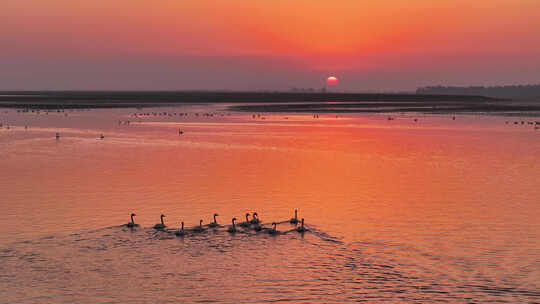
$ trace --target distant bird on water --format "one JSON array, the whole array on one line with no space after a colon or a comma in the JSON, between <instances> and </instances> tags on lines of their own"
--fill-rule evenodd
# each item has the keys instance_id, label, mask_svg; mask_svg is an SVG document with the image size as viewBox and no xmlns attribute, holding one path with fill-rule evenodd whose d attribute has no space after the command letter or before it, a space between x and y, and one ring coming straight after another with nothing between
<instances>
[{"instance_id":1,"label":"distant bird on water","mask_svg":"<svg viewBox=\"0 0 540 304\"><path fill-rule=\"evenodd\" d=\"M130 215L131 221L126 224L126 226L130 228L139 227L139 225L134 223L134 216L135 216L137 215L133 213Z\"/></svg>"},{"instance_id":2,"label":"distant bird on water","mask_svg":"<svg viewBox=\"0 0 540 304\"><path fill-rule=\"evenodd\" d=\"M166 216L162 214L160 216L161 223L155 224L153 228L156 229L161 230L165 228L167 226L164 223L164 219L162 219Z\"/></svg>"},{"instance_id":3,"label":"distant bird on water","mask_svg":"<svg viewBox=\"0 0 540 304\"><path fill-rule=\"evenodd\" d=\"M253 229L258 232L262 230L262 226L258 223L254 224L253 225Z\"/></svg>"},{"instance_id":4,"label":"distant bird on water","mask_svg":"<svg viewBox=\"0 0 540 304\"><path fill-rule=\"evenodd\" d=\"M276 230L277 225L274 221L272 224L273 226L272 228L267 230L267 233L273 235L277 234L278 233L277 228Z\"/></svg>"},{"instance_id":5,"label":"distant bird on water","mask_svg":"<svg viewBox=\"0 0 540 304\"><path fill-rule=\"evenodd\" d=\"M214 221L207 226L214 228L219 226L217 222L216 217L220 215L216 213L213 215L213 219Z\"/></svg>"},{"instance_id":6,"label":"distant bird on water","mask_svg":"<svg viewBox=\"0 0 540 304\"><path fill-rule=\"evenodd\" d=\"M301 233L302 233L308 230L304 227L304 218L302 218L301 222L301 226L296 228L296 232L297 231Z\"/></svg>"},{"instance_id":7,"label":"distant bird on water","mask_svg":"<svg viewBox=\"0 0 540 304\"><path fill-rule=\"evenodd\" d=\"M232 226L228 228L227 232L228 231L230 233L235 233L237 232L235 224L236 219L237 220L236 218L232 218Z\"/></svg>"},{"instance_id":8,"label":"distant bird on water","mask_svg":"<svg viewBox=\"0 0 540 304\"><path fill-rule=\"evenodd\" d=\"M254 212L252 216L253 216L253 218L250 222L252 223L250 224L256 224L260 223L260 221L258 217L258 213L256 212Z\"/></svg>"},{"instance_id":9,"label":"distant bird on water","mask_svg":"<svg viewBox=\"0 0 540 304\"><path fill-rule=\"evenodd\" d=\"M298 210L296 208L294 212L295 212L294 218L291 218L290 221L291 224L297 224L298 222L297 214Z\"/></svg>"},{"instance_id":10,"label":"distant bird on water","mask_svg":"<svg viewBox=\"0 0 540 304\"><path fill-rule=\"evenodd\" d=\"M203 221L201 218L199 226L197 226L194 228L193 229L194 232L200 232L204 231L204 229L202 225Z\"/></svg>"},{"instance_id":11,"label":"distant bird on water","mask_svg":"<svg viewBox=\"0 0 540 304\"><path fill-rule=\"evenodd\" d=\"M249 227L251 223L249 219L250 214L248 213L245 214L246 221L239 224L239 226L245 227Z\"/></svg>"},{"instance_id":12,"label":"distant bird on water","mask_svg":"<svg viewBox=\"0 0 540 304\"><path fill-rule=\"evenodd\" d=\"M181 228L175 231L175 235L178 236L183 236L185 235L184 226L184 222L181 222Z\"/></svg>"}]
</instances>

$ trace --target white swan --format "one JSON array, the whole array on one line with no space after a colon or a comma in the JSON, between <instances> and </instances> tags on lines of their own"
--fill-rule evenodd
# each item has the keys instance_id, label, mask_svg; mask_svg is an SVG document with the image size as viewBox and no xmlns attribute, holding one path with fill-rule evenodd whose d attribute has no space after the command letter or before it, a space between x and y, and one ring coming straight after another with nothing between
<instances>
[{"instance_id":1,"label":"white swan","mask_svg":"<svg viewBox=\"0 0 540 304\"><path fill-rule=\"evenodd\" d=\"M262 226L261 225L257 223L258 224L253 224L253 229L258 232L262 230Z\"/></svg>"},{"instance_id":2,"label":"white swan","mask_svg":"<svg viewBox=\"0 0 540 304\"><path fill-rule=\"evenodd\" d=\"M137 215L133 213L129 216L131 217L131 221L126 224L126 226L130 228L139 227L139 224L135 224L134 221L134 216L135 216Z\"/></svg>"},{"instance_id":3,"label":"white swan","mask_svg":"<svg viewBox=\"0 0 540 304\"><path fill-rule=\"evenodd\" d=\"M181 222L181 229L177 229L179 230L175 231L175 235L178 236L183 236L185 235L184 226L184 222Z\"/></svg>"},{"instance_id":4,"label":"white swan","mask_svg":"<svg viewBox=\"0 0 540 304\"><path fill-rule=\"evenodd\" d=\"M302 218L301 222L301 226L296 228L296 232L297 231L301 233L306 232L307 230L304 226L304 218Z\"/></svg>"},{"instance_id":5,"label":"white swan","mask_svg":"<svg viewBox=\"0 0 540 304\"><path fill-rule=\"evenodd\" d=\"M245 227L249 227L251 223L250 222L249 218L250 214L248 213L247 212L245 216L246 220L246 221L239 224L239 226Z\"/></svg>"},{"instance_id":6,"label":"white swan","mask_svg":"<svg viewBox=\"0 0 540 304\"><path fill-rule=\"evenodd\" d=\"M290 221L291 224L298 224L298 220L297 215L298 210L296 208L295 210L295 214L294 218L291 218Z\"/></svg>"},{"instance_id":7,"label":"white swan","mask_svg":"<svg viewBox=\"0 0 540 304\"><path fill-rule=\"evenodd\" d=\"M164 219L165 215L161 214L160 217L161 223L155 224L153 228L156 229L161 230L165 228L167 226L164 223L163 217Z\"/></svg>"},{"instance_id":8,"label":"white swan","mask_svg":"<svg viewBox=\"0 0 540 304\"><path fill-rule=\"evenodd\" d=\"M258 213L256 212L253 213L253 218L250 222L252 223L250 224L256 224L260 223L260 221L258 217Z\"/></svg>"},{"instance_id":9,"label":"white swan","mask_svg":"<svg viewBox=\"0 0 540 304\"><path fill-rule=\"evenodd\" d=\"M214 221L207 226L214 228L217 227L219 227L219 225L217 223L216 217L219 216L216 212L213 216Z\"/></svg>"},{"instance_id":10,"label":"white swan","mask_svg":"<svg viewBox=\"0 0 540 304\"><path fill-rule=\"evenodd\" d=\"M267 230L267 233L273 235L277 234L279 232L276 229L277 225L274 221L272 224L273 226L272 228Z\"/></svg>"},{"instance_id":11,"label":"white swan","mask_svg":"<svg viewBox=\"0 0 540 304\"><path fill-rule=\"evenodd\" d=\"M193 229L194 232L200 232L204 231L204 229L202 225L203 220L201 218L200 223L200 225L194 228Z\"/></svg>"},{"instance_id":12,"label":"white swan","mask_svg":"<svg viewBox=\"0 0 540 304\"><path fill-rule=\"evenodd\" d=\"M228 228L227 232L228 231L230 233L236 233L237 231L235 225L235 221L238 219L234 218L232 220L232 226Z\"/></svg>"}]
</instances>

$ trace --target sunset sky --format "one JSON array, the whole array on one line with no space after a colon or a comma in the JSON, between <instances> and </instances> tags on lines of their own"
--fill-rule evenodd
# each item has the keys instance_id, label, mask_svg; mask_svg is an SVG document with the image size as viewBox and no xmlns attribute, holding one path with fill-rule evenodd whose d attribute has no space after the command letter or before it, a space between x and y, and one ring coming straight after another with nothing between
<instances>
[{"instance_id":1,"label":"sunset sky","mask_svg":"<svg viewBox=\"0 0 540 304\"><path fill-rule=\"evenodd\" d=\"M116 0L3 0L0 11L0 90L19 89L42 89L173 90L178 89L287 90L293 87L323 87L326 76L335 75L340 79L339 89L353 91L380 90L410 90L427 85L486 85L540 83L540 0L380 0L374 1L352 0Z\"/></svg>"}]
</instances>

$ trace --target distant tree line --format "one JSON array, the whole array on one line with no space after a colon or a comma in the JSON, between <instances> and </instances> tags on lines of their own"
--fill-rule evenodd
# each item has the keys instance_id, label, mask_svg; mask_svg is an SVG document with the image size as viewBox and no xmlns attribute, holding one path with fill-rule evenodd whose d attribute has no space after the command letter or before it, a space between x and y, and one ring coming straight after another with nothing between
<instances>
[{"instance_id":1,"label":"distant tree line","mask_svg":"<svg viewBox=\"0 0 540 304\"><path fill-rule=\"evenodd\" d=\"M293 92L305 92L309 93L318 92L326 92L326 87L322 87L321 89L307 88L300 88L292 87L291 90Z\"/></svg>"},{"instance_id":2,"label":"distant tree line","mask_svg":"<svg viewBox=\"0 0 540 304\"><path fill-rule=\"evenodd\" d=\"M528 99L533 99L540 98L540 84L536 85L523 85L501 86L493 86L489 87L479 86L462 87L448 86L430 86L417 89L416 93L419 94L442 95L471 95L501 98Z\"/></svg>"}]
</instances>

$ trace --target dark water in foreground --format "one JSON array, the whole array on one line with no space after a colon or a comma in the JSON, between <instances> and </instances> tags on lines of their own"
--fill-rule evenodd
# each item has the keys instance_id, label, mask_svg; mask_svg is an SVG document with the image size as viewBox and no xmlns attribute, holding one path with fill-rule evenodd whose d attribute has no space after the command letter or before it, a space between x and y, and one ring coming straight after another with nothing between
<instances>
[{"instance_id":1,"label":"dark water in foreground","mask_svg":"<svg viewBox=\"0 0 540 304\"><path fill-rule=\"evenodd\" d=\"M171 234L145 229L130 230L126 228L113 227L61 237L49 237L25 242L3 249L1 255L4 272L2 276L2 290L5 302L75 302L79 303L112 302L221 302L336 302L356 301L373 302L489 302L524 302L537 300L540 295L538 291L516 286L510 282L495 282L478 270L474 262L459 258L435 256L401 244L366 242L357 241L345 244L315 231L302 235L297 232L274 236L263 233L239 233L233 236L224 231L211 231L179 238ZM289 228L288 222L278 228Z\"/></svg>"},{"instance_id":2,"label":"dark water in foreground","mask_svg":"<svg viewBox=\"0 0 540 304\"><path fill-rule=\"evenodd\" d=\"M525 124L504 123L518 118L470 116L396 116L390 122L385 115L345 115L275 114L252 118L251 113L227 113L220 106L196 106L139 110L167 115L132 116L135 110L127 109L40 114L1 110L0 143L2 147L0 186L0 303L211 303L293 302L298 303L375 302L450 303L531 303L540 301L540 177L540 132ZM182 220L191 228L202 218L206 225L215 211L220 214L218 221L226 226L234 215L242 222L244 213L257 211L265 224L290 218L297 207L311 231L299 235L287 221L276 226L283 233L273 236L248 230L231 236L224 227L181 237L151 228L164 212L166 224L174 231ZM132 211L141 227L133 230L119 225L127 222ZM187 117L167 114L187 112Z\"/></svg>"}]
</instances>

